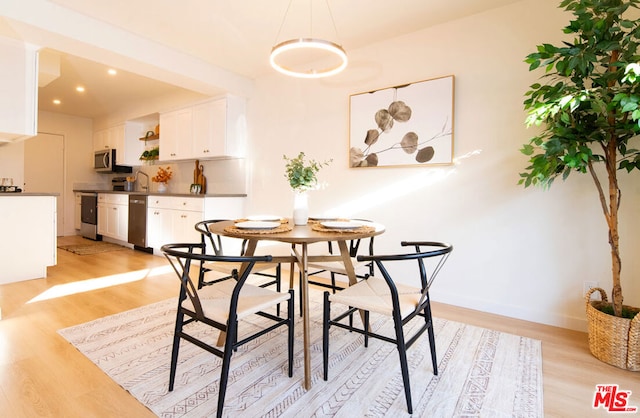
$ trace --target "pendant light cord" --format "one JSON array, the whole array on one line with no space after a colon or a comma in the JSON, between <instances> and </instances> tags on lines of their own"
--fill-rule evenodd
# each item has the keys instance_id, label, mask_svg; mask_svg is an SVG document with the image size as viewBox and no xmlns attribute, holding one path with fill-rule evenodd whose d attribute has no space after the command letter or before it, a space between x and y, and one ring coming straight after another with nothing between
<instances>
[{"instance_id":1,"label":"pendant light cord","mask_svg":"<svg viewBox=\"0 0 640 418\"><path fill-rule=\"evenodd\" d=\"M285 22L291 5L293 1L294 0L290 0L282 20L278 31L276 37L274 41L274 44L277 44Z\"/></svg>"},{"instance_id":2,"label":"pendant light cord","mask_svg":"<svg viewBox=\"0 0 640 418\"><path fill-rule=\"evenodd\" d=\"M329 4L329 0L325 0L325 3L328 10L330 19L337 39L338 40L338 44L342 44L331 8ZM290 0L287 7L275 39L273 43L277 44L281 34L293 0ZM309 11L310 15L309 24L310 37L313 38L313 0L310 0L310 4Z\"/></svg>"},{"instance_id":3,"label":"pendant light cord","mask_svg":"<svg viewBox=\"0 0 640 418\"><path fill-rule=\"evenodd\" d=\"M326 5L329 12L329 14L332 24L334 28L334 32L335 32L338 43L338 44L342 45L342 44L337 28L333 15L332 11L329 5L329 0L325 0Z\"/></svg>"}]
</instances>

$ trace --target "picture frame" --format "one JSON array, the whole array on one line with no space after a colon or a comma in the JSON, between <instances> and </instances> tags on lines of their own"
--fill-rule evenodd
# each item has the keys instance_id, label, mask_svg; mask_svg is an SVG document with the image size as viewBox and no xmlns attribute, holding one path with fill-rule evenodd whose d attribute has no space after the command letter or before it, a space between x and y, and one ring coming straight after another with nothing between
<instances>
[{"instance_id":1,"label":"picture frame","mask_svg":"<svg viewBox=\"0 0 640 418\"><path fill-rule=\"evenodd\" d=\"M349 102L349 167L356 168L411 166L448 165L453 163L454 115L454 75L450 75L351 95Z\"/></svg>"}]
</instances>

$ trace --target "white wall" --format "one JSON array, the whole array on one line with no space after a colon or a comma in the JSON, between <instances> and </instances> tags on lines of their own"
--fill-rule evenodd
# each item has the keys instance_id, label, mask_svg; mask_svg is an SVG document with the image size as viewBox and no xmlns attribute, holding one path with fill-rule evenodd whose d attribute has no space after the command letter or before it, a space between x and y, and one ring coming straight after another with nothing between
<instances>
[{"instance_id":1,"label":"white wall","mask_svg":"<svg viewBox=\"0 0 640 418\"><path fill-rule=\"evenodd\" d=\"M256 79L255 93L249 104L250 142L248 155L250 178L248 213L291 213L292 195L284 177L283 153L294 157L300 150L316 160L334 159L333 164L320 172L320 179L329 183L328 188L310 193L311 214L332 211L348 216L368 218L384 223L388 231L376 239L377 252L397 252L401 240L417 239L450 241L456 249L433 289L432 298L448 303L569 328L584 329L583 281L597 281L610 291L610 264L606 227L591 180L585 176L574 176L563 184L561 180L549 191L518 187L519 172L526 166L526 158L517 151L535 132L524 128L523 93L540 75L529 73L523 58L542 42L558 43L569 16L556 8L557 1L526 0L519 3L360 49L348 51L351 63L344 73L327 80L298 80L275 74ZM455 166L431 167L348 169L348 95L451 74L455 75ZM633 259L638 247L639 226L633 217L640 198L637 172L622 181L625 185L621 222L624 289L628 304L640 305L640 286L630 279L640 274L640 266Z\"/></svg>"},{"instance_id":2,"label":"white wall","mask_svg":"<svg viewBox=\"0 0 640 418\"><path fill-rule=\"evenodd\" d=\"M13 179L13 184L21 188L23 187L24 179L24 143L22 140L17 142L12 142L8 143L4 142L0 144L0 178L8 177Z\"/></svg>"}]
</instances>

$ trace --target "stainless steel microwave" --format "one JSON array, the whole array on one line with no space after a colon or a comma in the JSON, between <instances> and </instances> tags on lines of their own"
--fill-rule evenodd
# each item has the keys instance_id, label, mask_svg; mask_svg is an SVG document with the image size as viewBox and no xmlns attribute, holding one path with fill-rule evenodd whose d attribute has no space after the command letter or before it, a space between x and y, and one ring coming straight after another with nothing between
<instances>
[{"instance_id":1,"label":"stainless steel microwave","mask_svg":"<svg viewBox=\"0 0 640 418\"><path fill-rule=\"evenodd\" d=\"M94 156L94 170L101 172L112 172L112 168L115 163L116 159L116 149L104 149L106 150L95 151Z\"/></svg>"},{"instance_id":2,"label":"stainless steel microwave","mask_svg":"<svg viewBox=\"0 0 640 418\"><path fill-rule=\"evenodd\" d=\"M132 167L126 166L116 165L116 149L104 149L106 150L94 151L94 169L98 172L105 172L132 173Z\"/></svg>"}]
</instances>

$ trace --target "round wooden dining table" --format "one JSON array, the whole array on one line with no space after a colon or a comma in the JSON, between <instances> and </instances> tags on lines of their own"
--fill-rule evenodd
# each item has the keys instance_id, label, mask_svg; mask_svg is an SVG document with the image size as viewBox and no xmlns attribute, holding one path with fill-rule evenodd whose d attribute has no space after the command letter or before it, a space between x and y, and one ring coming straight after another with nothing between
<instances>
[{"instance_id":1,"label":"round wooden dining table","mask_svg":"<svg viewBox=\"0 0 640 418\"><path fill-rule=\"evenodd\" d=\"M305 225L294 225L292 219L282 220L282 227L272 231L260 229L242 229L235 227L236 220L218 222L210 225L210 231L218 235L247 240L245 255L253 256L260 240L284 242L291 244L291 256L273 256L273 263L290 263L290 288L294 282L294 265L297 264L302 276L301 286L303 327L304 364L304 386L308 391L311 387L310 332L309 317L308 262L331 261L343 261L350 285L355 284L357 280L355 270L350 257L347 241L372 237L384 233L385 229L381 224L369 222L360 222L360 227L335 229L324 227L327 223L323 223L319 221L310 221ZM308 255L308 244L330 241L337 242L340 254L332 255Z\"/></svg>"}]
</instances>

